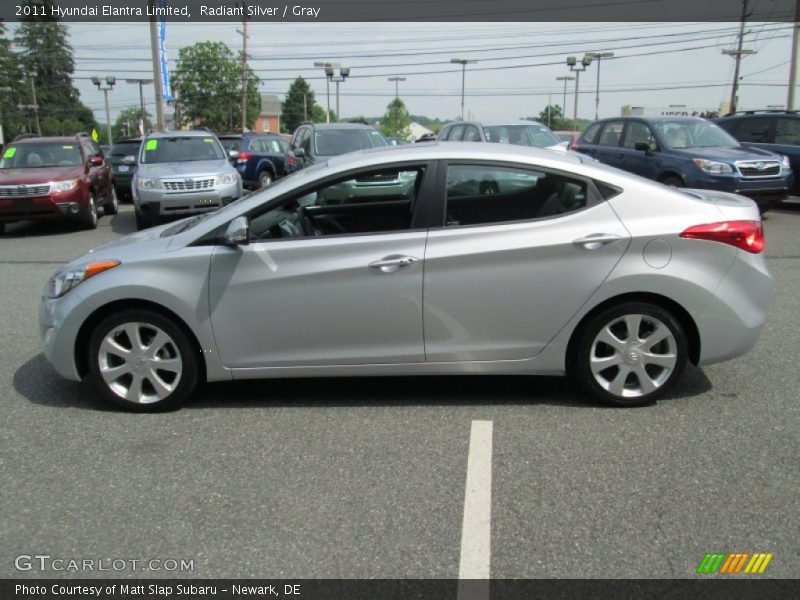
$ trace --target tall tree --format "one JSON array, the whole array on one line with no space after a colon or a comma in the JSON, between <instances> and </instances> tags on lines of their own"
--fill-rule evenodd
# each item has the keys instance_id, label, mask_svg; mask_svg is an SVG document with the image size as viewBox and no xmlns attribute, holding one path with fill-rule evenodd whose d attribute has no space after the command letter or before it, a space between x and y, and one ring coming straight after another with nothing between
<instances>
[{"instance_id":1,"label":"tall tree","mask_svg":"<svg viewBox=\"0 0 800 600\"><path fill-rule=\"evenodd\" d=\"M0 87L4 91L0 91L0 109L2 116L3 137L6 142L25 131L25 121L24 116L17 108L18 100L21 96L22 91L21 80L21 72L18 62L18 58L11 48L11 40L6 37L7 31L4 23L0 22Z\"/></svg>"},{"instance_id":2,"label":"tall tree","mask_svg":"<svg viewBox=\"0 0 800 600\"><path fill-rule=\"evenodd\" d=\"M310 120L317 121L317 116L321 113L323 122L325 118L324 110L316 104L315 95L307 81L301 77L297 77L290 86L285 96L285 99L281 106L281 121L286 132L292 133L303 121Z\"/></svg>"},{"instance_id":3,"label":"tall tree","mask_svg":"<svg viewBox=\"0 0 800 600\"><path fill-rule=\"evenodd\" d=\"M393 137L410 138L410 129L411 119L408 111L405 105L401 99L395 98L388 104L386 112L382 120L381 129L385 135Z\"/></svg>"},{"instance_id":4,"label":"tall tree","mask_svg":"<svg viewBox=\"0 0 800 600\"><path fill-rule=\"evenodd\" d=\"M530 119L536 120L548 126L548 109L549 111L549 126L551 130L556 131L564 130L567 131L572 130L573 126L572 120L565 117L562 108L558 105L549 105L542 110L536 118L528 117Z\"/></svg>"},{"instance_id":5,"label":"tall tree","mask_svg":"<svg viewBox=\"0 0 800 600\"><path fill-rule=\"evenodd\" d=\"M45 16L21 17L13 41L20 49L20 62L21 75L25 82L21 96L18 100L20 104L37 105L43 134L73 134L76 129L90 131L96 124L92 111L81 102L79 92L72 84L72 75L74 71L73 49L69 43L67 26L51 16L51 8L54 4L53 0L39 0L34 4L44 7Z\"/></svg>"},{"instance_id":6,"label":"tall tree","mask_svg":"<svg viewBox=\"0 0 800 600\"><path fill-rule=\"evenodd\" d=\"M141 119L141 109L138 105L125 108L118 115L112 127L113 138L116 139L140 135L139 127L139 123ZM149 112L145 111L145 116L144 131L147 132L153 128L152 117Z\"/></svg>"},{"instance_id":7,"label":"tall tree","mask_svg":"<svg viewBox=\"0 0 800 600\"><path fill-rule=\"evenodd\" d=\"M203 125L214 130L238 130L241 125L241 53L237 57L225 43L206 41L181 48L173 78L173 87L176 95L180 117L183 123ZM247 81L247 125L251 130L261 110L261 97L258 91L260 79L248 66Z\"/></svg>"}]
</instances>

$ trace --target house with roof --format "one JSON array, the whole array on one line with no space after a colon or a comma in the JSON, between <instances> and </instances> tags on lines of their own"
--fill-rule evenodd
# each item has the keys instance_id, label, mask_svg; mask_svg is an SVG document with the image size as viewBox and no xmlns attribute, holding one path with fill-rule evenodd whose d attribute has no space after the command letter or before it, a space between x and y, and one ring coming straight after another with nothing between
<instances>
[{"instance_id":1,"label":"house with roof","mask_svg":"<svg viewBox=\"0 0 800 600\"><path fill-rule=\"evenodd\" d=\"M253 128L253 132L264 133L280 133L281 102L277 95L271 94L261 94L261 110Z\"/></svg>"}]
</instances>

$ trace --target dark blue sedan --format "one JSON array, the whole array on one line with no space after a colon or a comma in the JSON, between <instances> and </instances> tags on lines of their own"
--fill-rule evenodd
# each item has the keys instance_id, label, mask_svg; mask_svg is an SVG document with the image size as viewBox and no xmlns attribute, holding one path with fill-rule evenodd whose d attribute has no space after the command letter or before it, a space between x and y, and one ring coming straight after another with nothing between
<instances>
[{"instance_id":1,"label":"dark blue sedan","mask_svg":"<svg viewBox=\"0 0 800 600\"><path fill-rule=\"evenodd\" d=\"M744 146L714 123L697 117L674 117L634 117L605 119L593 122L581 136L576 150L607 164L672 186L717 190L736 193L752 198L764 212L787 196L794 180L789 160L784 156L766 150Z\"/></svg>"},{"instance_id":2,"label":"dark blue sedan","mask_svg":"<svg viewBox=\"0 0 800 600\"><path fill-rule=\"evenodd\" d=\"M277 134L247 133L243 134L225 134L217 136L227 151L235 150L240 154L233 164L242 177L244 187L250 189L257 189L268 185L286 175L285 161L284 157L289 147L288 142L281 136Z\"/></svg>"}]
</instances>

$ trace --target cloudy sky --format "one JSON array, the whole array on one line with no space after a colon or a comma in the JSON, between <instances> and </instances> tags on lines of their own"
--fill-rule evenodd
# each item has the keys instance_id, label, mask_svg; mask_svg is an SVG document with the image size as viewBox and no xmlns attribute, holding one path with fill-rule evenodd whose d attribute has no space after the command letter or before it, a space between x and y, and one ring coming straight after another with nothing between
<instances>
[{"instance_id":1,"label":"cloudy sky","mask_svg":"<svg viewBox=\"0 0 800 600\"><path fill-rule=\"evenodd\" d=\"M394 95L394 85L386 78L401 75L400 94L411 113L450 119L460 114L461 70L449 60L456 57L480 61L466 68L466 112L477 119L515 118L538 114L551 99L553 104L563 104L563 83L555 78L570 74L565 62L566 57L592 51L614 51L615 58L602 60L599 117L619 115L621 105L659 107L678 105L716 110L729 97L735 61L721 51L735 47L738 23L249 23L251 66L262 79L262 92L283 96L292 80L299 74L309 80L320 104L325 105L325 80L320 69L313 68L314 61L336 61L351 67L351 77L340 88L341 116L380 115ZM121 81L126 77L152 77L147 23L72 23L68 26L76 60L76 84L85 103L104 121L102 94L89 82L90 75L115 75L119 82L110 96L112 118L123 108L138 105L138 87ZM786 103L791 43L791 23L747 23L745 47L757 52L743 59L739 106L742 110ZM180 47L204 40L223 41L235 50L241 48L240 23L168 23L167 48L172 68ZM595 62L582 76L578 117L594 118L597 66ZM574 82L568 82L567 115L572 116ZM154 110L152 85L144 88L149 111Z\"/></svg>"}]
</instances>

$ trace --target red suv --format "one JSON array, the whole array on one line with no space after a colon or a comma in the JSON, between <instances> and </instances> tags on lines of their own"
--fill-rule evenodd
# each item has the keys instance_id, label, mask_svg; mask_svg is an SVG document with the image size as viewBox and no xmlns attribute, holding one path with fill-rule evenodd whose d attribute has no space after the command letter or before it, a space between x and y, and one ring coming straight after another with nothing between
<instances>
[{"instance_id":1,"label":"red suv","mask_svg":"<svg viewBox=\"0 0 800 600\"><path fill-rule=\"evenodd\" d=\"M91 229L97 227L98 205L102 206L105 214L116 214L119 205L112 185L111 170L98 145L86 133L73 136L53 137L24 136L16 139L4 148L0 160L0 234L4 230L5 224L31 219L54 218L73 218L82 228Z\"/></svg>"}]
</instances>

